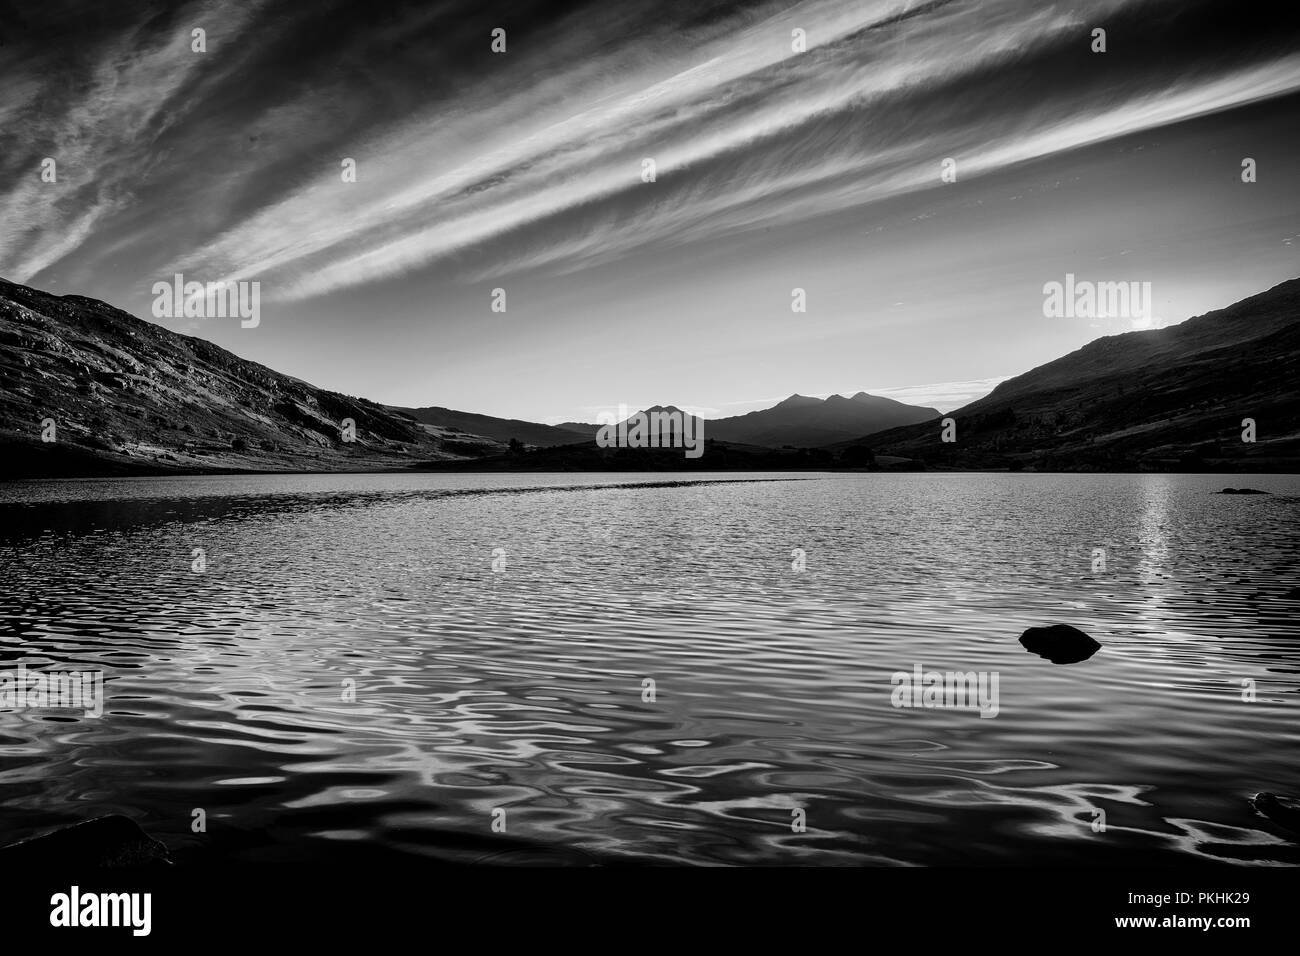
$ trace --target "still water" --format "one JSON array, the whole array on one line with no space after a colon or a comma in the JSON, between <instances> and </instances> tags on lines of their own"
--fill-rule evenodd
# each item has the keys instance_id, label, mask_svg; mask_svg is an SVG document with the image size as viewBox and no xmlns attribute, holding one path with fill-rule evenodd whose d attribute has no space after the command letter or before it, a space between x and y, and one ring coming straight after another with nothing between
<instances>
[{"instance_id":1,"label":"still water","mask_svg":"<svg viewBox=\"0 0 1300 956\"><path fill-rule=\"evenodd\" d=\"M103 671L104 713L0 708L0 844L102 813L125 813L168 845L176 862L425 860L493 864L645 863L823 865L1300 863L1300 846L1246 803L1257 790L1300 794L1300 477L1283 476L878 474L875 475L345 475L78 480L0 485L0 673L18 666ZM966 709L893 706L893 674L917 669L997 675L997 716ZM1028 626L1073 623L1104 645L1086 662L1060 666L1028 653L1016 640ZM1216 496L1224 485L1269 489L1271 496Z\"/></svg>"}]
</instances>

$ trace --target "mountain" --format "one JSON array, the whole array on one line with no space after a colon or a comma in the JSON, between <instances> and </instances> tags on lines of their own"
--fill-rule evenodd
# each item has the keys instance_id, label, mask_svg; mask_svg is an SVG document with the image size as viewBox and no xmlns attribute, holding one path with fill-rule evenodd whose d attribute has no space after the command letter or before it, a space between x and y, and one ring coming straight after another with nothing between
<instances>
[{"instance_id":1,"label":"mountain","mask_svg":"<svg viewBox=\"0 0 1300 956\"><path fill-rule=\"evenodd\" d=\"M848 399L836 394L824 400L795 394L770 408L732 417L704 420L704 434L706 438L734 444L769 448L816 447L857 438L868 432L938 419L941 413L932 408L909 405L886 398L859 392ZM567 422L557 427L594 438L599 425ZM664 410L661 405L645 411Z\"/></svg>"},{"instance_id":2,"label":"mountain","mask_svg":"<svg viewBox=\"0 0 1300 956\"><path fill-rule=\"evenodd\" d=\"M73 295L59 296L0 280L0 477L218 471L365 471L405 468L414 460L451 458L497 450L447 442L412 418L367 400L326 391L238 357L203 340L168 331L94 299ZM356 442L342 441L342 421L351 418L356 426Z\"/></svg>"},{"instance_id":3,"label":"mountain","mask_svg":"<svg viewBox=\"0 0 1300 956\"><path fill-rule=\"evenodd\" d=\"M833 395L824 400L795 394L771 408L707 422L705 432L707 437L725 441L771 447L810 447L826 445L870 432L937 419L941 413L932 408L915 406L861 392L849 398Z\"/></svg>"},{"instance_id":4,"label":"mountain","mask_svg":"<svg viewBox=\"0 0 1300 956\"><path fill-rule=\"evenodd\" d=\"M1232 305L1163 329L1133 332L1100 338L1065 356L1002 383L987 396L949 414L956 423L956 442L941 443L940 422L864 435L851 444L865 444L878 453L921 460L930 465L983 468L1024 467L1058 470L1300 471L1300 279L1294 279ZM1255 421L1256 442L1243 442L1243 419Z\"/></svg>"},{"instance_id":5,"label":"mountain","mask_svg":"<svg viewBox=\"0 0 1300 956\"><path fill-rule=\"evenodd\" d=\"M1106 337L999 385L987 396L952 413L958 441L942 443L940 412L862 393L819 399L794 394L770 409L703 422L704 456L687 460L678 449L596 449L596 424L549 426L440 408L400 409L316 388L193 337L177 334L87 297L54 295L0 280L0 477L241 471L377 471L423 467L563 470L733 468L1032 468L1048 470L1300 471L1300 278L1169 328ZM1242 442L1243 419L1254 419L1257 441ZM355 424L355 441L342 440L347 418ZM511 438L536 449L528 452L507 447Z\"/></svg>"},{"instance_id":6,"label":"mountain","mask_svg":"<svg viewBox=\"0 0 1300 956\"><path fill-rule=\"evenodd\" d=\"M458 432L484 437L506 444L513 438L526 445L545 446L561 445L588 440L593 437L596 426L579 426L579 431L569 430L562 426L552 426L513 419L506 419L434 406L421 408L406 408L391 406L392 410L411 417L422 423L440 428L451 434Z\"/></svg>"},{"instance_id":7,"label":"mountain","mask_svg":"<svg viewBox=\"0 0 1300 956\"><path fill-rule=\"evenodd\" d=\"M589 440L594 439L601 426L599 424L568 421L569 422L563 422L553 427L580 435L582 439Z\"/></svg>"}]
</instances>

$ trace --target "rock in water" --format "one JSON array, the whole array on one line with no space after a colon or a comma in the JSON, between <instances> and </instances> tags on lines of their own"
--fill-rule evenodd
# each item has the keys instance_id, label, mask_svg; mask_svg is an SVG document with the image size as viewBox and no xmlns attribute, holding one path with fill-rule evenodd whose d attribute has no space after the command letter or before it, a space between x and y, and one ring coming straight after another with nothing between
<instances>
[{"instance_id":1,"label":"rock in water","mask_svg":"<svg viewBox=\"0 0 1300 956\"><path fill-rule=\"evenodd\" d=\"M1071 664L1086 660L1095 654L1101 647L1100 643L1082 631L1071 626L1058 624L1044 627L1034 627L1027 630L1020 636L1020 642L1027 650L1056 664Z\"/></svg>"},{"instance_id":2,"label":"rock in water","mask_svg":"<svg viewBox=\"0 0 1300 956\"><path fill-rule=\"evenodd\" d=\"M145 866L170 863L167 846L151 837L133 821L123 815L108 815L65 827L0 849L0 866L29 866L34 868L123 867Z\"/></svg>"},{"instance_id":3,"label":"rock in water","mask_svg":"<svg viewBox=\"0 0 1300 956\"><path fill-rule=\"evenodd\" d=\"M1266 491L1248 488L1226 488L1218 493L1235 495L1239 494L1252 495L1266 495L1271 493Z\"/></svg>"},{"instance_id":4,"label":"rock in water","mask_svg":"<svg viewBox=\"0 0 1300 956\"><path fill-rule=\"evenodd\" d=\"M1250 801L1255 810L1279 826L1295 834L1300 834L1300 806L1294 798L1286 797L1281 798L1270 792L1260 792Z\"/></svg>"}]
</instances>

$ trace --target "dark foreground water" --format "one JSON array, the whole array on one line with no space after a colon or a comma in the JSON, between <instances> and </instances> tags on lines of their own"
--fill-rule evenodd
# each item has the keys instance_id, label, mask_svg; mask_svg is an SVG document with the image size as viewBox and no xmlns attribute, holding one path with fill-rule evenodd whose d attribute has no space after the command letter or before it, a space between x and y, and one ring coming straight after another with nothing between
<instances>
[{"instance_id":1,"label":"dark foreground water","mask_svg":"<svg viewBox=\"0 0 1300 956\"><path fill-rule=\"evenodd\" d=\"M1300 847L1246 804L1256 790L1300 793L1300 477L915 475L852 475L656 487L664 476L285 476L45 482L0 486L0 675L18 665L102 670L107 701L99 719L66 710L0 709L0 843L97 814L124 812L172 847L177 861L378 859L407 855L458 862L773 864L1182 864L1205 860L1300 864ZM997 675L998 712L892 706L891 674L921 669ZM1105 645L1084 663L1059 666L1025 652L1016 639L1027 626L1072 622ZM1271 489L1275 496L1214 496L1225 485Z\"/></svg>"}]
</instances>

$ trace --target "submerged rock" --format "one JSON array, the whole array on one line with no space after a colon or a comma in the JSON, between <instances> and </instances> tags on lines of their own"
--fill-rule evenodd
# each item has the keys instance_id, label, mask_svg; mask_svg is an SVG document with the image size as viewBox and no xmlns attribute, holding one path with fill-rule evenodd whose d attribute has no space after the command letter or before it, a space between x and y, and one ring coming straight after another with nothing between
<instances>
[{"instance_id":1,"label":"submerged rock","mask_svg":"<svg viewBox=\"0 0 1300 956\"><path fill-rule=\"evenodd\" d=\"M1100 643L1082 631L1071 626L1058 624L1044 627L1035 627L1027 629L1020 637L1020 642L1027 650L1056 664L1071 664L1086 660L1095 654L1101 647Z\"/></svg>"},{"instance_id":2,"label":"submerged rock","mask_svg":"<svg viewBox=\"0 0 1300 956\"><path fill-rule=\"evenodd\" d=\"M1260 792L1250 801L1255 810L1279 826L1295 834L1300 834L1300 805L1294 798L1286 797L1281 798L1270 792Z\"/></svg>"},{"instance_id":3,"label":"submerged rock","mask_svg":"<svg viewBox=\"0 0 1300 956\"><path fill-rule=\"evenodd\" d=\"M133 821L124 816L115 814L93 819L59 829L0 849L0 865L41 867L127 867L169 864L168 849L164 844L152 838Z\"/></svg>"},{"instance_id":4,"label":"submerged rock","mask_svg":"<svg viewBox=\"0 0 1300 956\"><path fill-rule=\"evenodd\" d=\"M1217 493L1222 494L1236 494L1259 495L1266 495L1271 493L1266 491L1249 488L1226 488Z\"/></svg>"}]
</instances>

